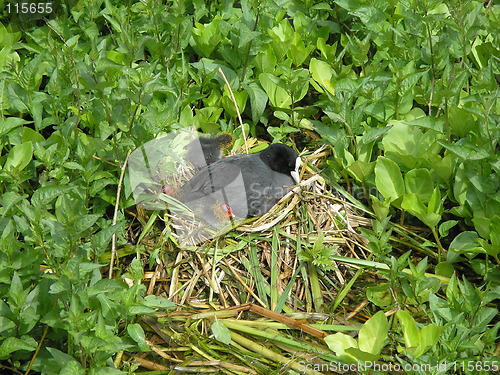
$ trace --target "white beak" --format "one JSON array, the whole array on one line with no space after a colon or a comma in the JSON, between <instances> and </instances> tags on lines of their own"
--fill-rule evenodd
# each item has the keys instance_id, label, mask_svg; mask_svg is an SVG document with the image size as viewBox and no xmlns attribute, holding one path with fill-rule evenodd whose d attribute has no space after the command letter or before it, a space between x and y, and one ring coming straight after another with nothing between
<instances>
[{"instance_id":1,"label":"white beak","mask_svg":"<svg viewBox=\"0 0 500 375\"><path fill-rule=\"evenodd\" d=\"M300 157L297 157L295 165L295 168L292 172L291 170L291 175L295 182L298 184L300 183L300 177L299 168L301 164L301 160Z\"/></svg>"}]
</instances>

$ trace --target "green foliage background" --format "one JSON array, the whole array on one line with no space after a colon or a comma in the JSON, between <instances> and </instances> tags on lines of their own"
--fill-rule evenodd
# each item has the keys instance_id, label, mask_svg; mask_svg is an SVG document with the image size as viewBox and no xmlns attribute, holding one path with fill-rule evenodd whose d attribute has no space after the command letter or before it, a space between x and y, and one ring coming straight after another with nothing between
<instances>
[{"instance_id":1,"label":"green foliage background","mask_svg":"<svg viewBox=\"0 0 500 375\"><path fill-rule=\"evenodd\" d=\"M47 20L9 15L6 7L0 14L0 231L0 360L5 368L27 368L42 337L46 341L31 367L47 374L63 371L111 373L111 359L117 352L145 350L144 333L135 318L166 306L157 299L145 299L140 280L144 269L138 260L130 265L129 276L137 282L131 289L121 281L103 279L100 271L114 233L121 248L127 244L127 227L131 220L124 211L134 205L127 190L120 201L116 225L112 225L118 180L127 153L162 133L192 125L206 133L231 132L240 143L242 130L235 121L236 112L218 69L223 71L235 94L247 134L273 141L292 141L299 146L332 145L334 154L327 160L323 176L332 184L349 183L353 196L375 212L374 231L365 231L374 259L392 266L385 288L397 283L402 268L414 266L407 256L397 260L391 254L389 216L403 224L424 223L433 235L416 245L431 259L435 273L452 278L444 300L433 283L422 279L428 261L412 268L413 276L402 282L405 296L425 303L425 318L445 329L439 347L421 361L492 356L498 324L494 319L498 311L485 305L499 297L500 210L498 141L499 137L499 7L489 1L370 1L366 0L306 1L137 1L94 0L65 3ZM454 274L456 270L471 276L476 286ZM367 291L373 300L388 309L375 295L376 290Z\"/></svg>"}]
</instances>

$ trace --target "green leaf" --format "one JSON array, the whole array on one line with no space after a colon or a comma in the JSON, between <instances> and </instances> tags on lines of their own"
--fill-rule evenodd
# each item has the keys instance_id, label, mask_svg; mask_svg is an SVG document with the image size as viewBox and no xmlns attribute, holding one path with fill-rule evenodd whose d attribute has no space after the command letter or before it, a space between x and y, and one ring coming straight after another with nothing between
<instances>
[{"instance_id":1,"label":"green leaf","mask_svg":"<svg viewBox=\"0 0 500 375\"><path fill-rule=\"evenodd\" d=\"M318 83L328 92L332 95L335 95L334 87L331 80L335 73L334 69L327 63L323 61L319 60L313 57L310 61L309 69L311 73L313 79Z\"/></svg>"},{"instance_id":2,"label":"green leaf","mask_svg":"<svg viewBox=\"0 0 500 375\"><path fill-rule=\"evenodd\" d=\"M454 269L453 264L447 261L445 261L438 263L435 267L435 271L434 269L435 274L451 278L454 273Z\"/></svg>"},{"instance_id":3,"label":"green leaf","mask_svg":"<svg viewBox=\"0 0 500 375\"><path fill-rule=\"evenodd\" d=\"M31 200L34 207L40 207L45 206L49 204L55 199L64 193L71 189L71 188L65 185L64 186L58 185L54 185L50 185L40 186L33 194Z\"/></svg>"},{"instance_id":4,"label":"green leaf","mask_svg":"<svg viewBox=\"0 0 500 375\"><path fill-rule=\"evenodd\" d=\"M432 195L433 191L433 183L431 175L428 169L424 168L416 168L418 169L413 169L406 173L404 177L405 185L405 189L407 193L413 193L417 195L420 201L424 203L428 203Z\"/></svg>"},{"instance_id":5,"label":"green leaf","mask_svg":"<svg viewBox=\"0 0 500 375\"><path fill-rule=\"evenodd\" d=\"M250 104L252 120L255 124L261 121L261 118L265 110L268 99L268 97L264 90L259 87L257 83L253 82L245 86L247 92L250 100Z\"/></svg>"},{"instance_id":6,"label":"green leaf","mask_svg":"<svg viewBox=\"0 0 500 375\"><path fill-rule=\"evenodd\" d=\"M36 341L32 338L28 336L23 336L21 339L16 337L8 337L1 343L0 348L0 359L4 360L10 358L11 353L21 350L31 352L37 349L37 345Z\"/></svg>"},{"instance_id":7,"label":"green leaf","mask_svg":"<svg viewBox=\"0 0 500 375\"><path fill-rule=\"evenodd\" d=\"M286 84L284 80L267 73L263 73L259 75L259 81L264 89L268 96L272 106L280 108L288 108L292 103L292 99L291 97L285 88Z\"/></svg>"},{"instance_id":8,"label":"green leaf","mask_svg":"<svg viewBox=\"0 0 500 375\"><path fill-rule=\"evenodd\" d=\"M154 308L159 308L166 309L178 307L176 306L178 305L165 298L153 295L149 295L144 298L145 302L145 305Z\"/></svg>"},{"instance_id":9,"label":"green leaf","mask_svg":"<svg viewBox=\"0 0 500 375\"><path fill-rule=\"evenodd\" d=\"M21 279L18 273L14 271L11 281L8 294L7 295L12 306L12 307L19 308L25 303L26 297L29 291L30 290L24 290Z\"/></svg>"},{"instance_id":10,"label":"green leaf","mask_svg":"<svg viewBox=\"0 0 500 375\"><path fill-rule=\"evenodd\" d=\"M149 346L146 343L146 339L144 331L140 324L134 323L135 324L131 324L127 325L127 332L132 339L139 345L139 347L142 351L146 351L149 350Z\"/></svg>"},{"instance_id":11,"label":"green leaf","mask_svg":"<svg viewBox=\"0 0 500 375\"><path fill-rule=\"evenodd\" d=\"M495 215L491 220L490 225L490 234L489 236L491 240L492 245L498 247L496 248L500 248L500 217L499 215Z\"/></svg>"},{"instance_id":12,"label":"green leaf","mask_svg":"<svg viewBox=\"0 0 500 375\"><path fill-rule=\"evenodd\" d=\"M273 45L278 62L282 59L290 48L292 41L294 37L294 31L291 26L288 19L283 19L274 27L268 30L268 34L270 35L273 40L272 47Z\"/></svg>"},{"instance_id":13,"label":"green leaf","mask_svg":"<svg viewBox=\"0 0 500 375\"><path fill-rule=\"evenodd\" d=\"M444 121L430 116L424 116L426 117L422 117L409 121L403 121L402 123L406 125L414 126L418 126L423 128L435 130L441 133L443 132L444 126Z\"/></svg>"},{"instance_id":14,"label":"green leaf","mask_svg":"<svg viewBox=\"0 0 500 375\"><path fill-rule=\"evenodd\" d=\"M427 213L432 213L441 214L444 210L441 200L441 196L439 187L435 187L428 204L428 208Z\"/></svg>"},{"instance_id":15,"label":"green leaf","mask_svg":"<svg viewBox=\"0 0 500 375\"><path fill-rule=\"evenodd\" d=\"M420 338L421 342L419 343L418 348L413 355L417 358L421 356L426 353L429 349L433 347L438 343L439 339L444 327L439 327L434 324L429 325L424 327L420 330Z\"/></svg>"},{"instance_id":16,"label":"green leaf","mask_svg":"<svg viewBox=\"0 0 500 375\"><path fill-rule=\"evenodd\" d=\"M477 239L479 238L476 232L472 231L465 231L456 236L450 244L449 247L450 250L461 253L485 253L484 249L478 245Z\"/></svg>"},{"instance_id":17,"label":"green leaf","mask_svg":"<svg viewBox=\"0 0 500 375\"><path fill-rule=\"evenodd\" d=\"M230 330L219 320L217 319L212 323L211 328L212 332L214 335L215 339L225 344L230 344L231 340L231 334Z\"/></svg>"},{"instance_id":18,"label":"green leaf","mask_svg":"<svg viewBox=\"0 0 500 375\"><path fill-rule=\"evenodd\" d=\"M427 208L420 200L416 194L405 194L401 203L401 208L403 208L423 222L430 228L435 228L439 222L441 218L440 214L433 213L429 213Z\"/></svg>"},{"instance_id":19,"label":"green leaf","mask_svg":"<svg viewBox=\"0 0 500 375\"><path fill-rule=\"evenodd\" d=\"M371 162L369 163L358 160L355 161L349 165L347 169L351 176L353 176L357 181L362 182L366 181L369 176L371 175L374 170L375 166L375 162Z\"/></svg>"},{"instance_id":20,"label":"green leaf","mask_svg":"<svg viewBox=\"0 0 500 375\"><path fill-rule=\"evenodd\" d=\"M0 137L7 134L12 130L21 126L22 125L31 123L31 122L18 117L6 117L8 118L0 119Z\"/></svg>"},{"instance_id":21,"label":"green leaf","mask_svg":"<svg viewBox=\"0 0 500 375\"><path fill-rule=\"evenodd\" d=\"M267 73L271 74L275 72L277 61L276 56L274 50L270 44L266 48L261 50L254 59L254 62L258 69L262 73Z\"/></svg>"},{"instance_id":22,"label":"green leaf","mask_svg":"<svg viewBox=\"0 0 500 375\"><path fill-rule=\"evenodd\" d=\"M384 157L379 157L376 162L375 169L375 182L377 188L387 201L393 201L404 195L405 191L403 179L398 165L393 161Z\"/></svg>"},{"instance_id":23,"label":"green leaf","mask_svg":"<svg viewBox=\"0 0 500 375\"><path fill-rule=\"evenodd\" d=\"M366 296L369 301L382 308L388 307L394 303L394 300L391 294L391 292L387 283L382 283L378 285L367 287Z\"/></svg>"},{"instance_id":24,"label":"green leaf","mask_svg":"<svg viewBox=\"0 0 500 375\"><path fill-rule=\"evenodd\" d=\"M6 318L7 317L0 316L0 334L2 334L2 337L8 336L4 333L1 332L12 330L16 328L16 324L11 320Z\"/></svg>"},{"instance_id":25,"label":"green leaf","mask_svg":"<svg viewBox=\"0 0 500 375\"><path fill-rule=\"evenodd\" d=\"M411 355L417 358L421 356L431 348L435 346L439 340L442 331L445 327L439 327L433 324L426 326L419 330L417 327L413 318L410 314L400 309L396 314L396 316L400 322L402 327L405 343L406 351Z\"/></svg>"},{"instance_id":26,"label":"green leaf","mask_svg":"<svg viewBox=\"0 0 500 375\"><path fill-rule=\"evenodd\" d=\"M462 139L454 144L448 144L440 140L438 143L456 155L464 160L480 160L485 159L489 157L489 153L486 149L478 148L477 145L466 139Z\"/></svg>"},{"instance_id":27,"label":"green leaf","mask_svg":"<svg viewBox=\"0 0 500 375\"><path fill-rule=\"evenodd\" d=\"M470 111L463 108L453 107L448 109L448 120L451 128L454 133L460 137L464 137L468 134L473 130L477 128L477 122L474 118Z\"/></svg>"},{"instance_id":28,"label":"green leaf","mask_svg":"<svg viewBox=\"0 0 500 375\"><path fill-rule=\"evenodd\" d=\"M398 310L396 315L401 325L403 333L405 345L407 349L410 348L415 348L419 346L420 340L420 333L418 329L415 324L415 322L413 318L410 314L403 310Z\"/></svg>"},{"instance_id":29,"label":"green leaf","mask_svg":"<svg viewBox=\"0 0 500 375\"><path fill-rule=\"evenodd\" d=\"M48 346L46 349L50 354L57 365L58 366L57 370L60 370L59 375L84 375L85 373L80 363L71 356L57 349ZM54 361L47 361L49 364Z\"/></svg>"},{"instance_id":30,"label":"green leaf","mask_svg":"<svg viewBox=\"0 0 500 375\"><path fill-rule=\"evenodd\" d=\"M222 104L225 110L229 113L231 117L236 118L237 116L235 105L227 89L225 89L225 93L222 97ZM240 92L236 91L233 91L233 95L234 95L240 115L245 109L248 96L247 92L244 90Z\"/></svg>"},{"instance_id":31,"label":"green leaf","mask_svg":"<svg viewBox=\"0 0 500 375\"><path fill-rule=\"evenodd\" d=\"M209 57L222 40L223 36L219 28L219 23L221 20L220 16L216 15L211 22L207 24L203 24L196 22L195 26L192 30L192 35L194 43L192 43L193 47L198 48L202 53L205 57Z\"/></svg>"},{"instance_id":32,"label":"green leaf","mask_svg":"<svg viewBox=\"0 0 500 375\"><path fill-rule=\"evenodd\" d=\"M94 214L90 215L81 215L78 220L75 221L72 227L73 227L74 233L79 235L88 229L92 227L101 216L100 214Z\"/></svg>"},{"instance_id":33,"label":"green leaf","mask_svg":"<svg viewBox=\"0 0 500 375\"><path fill-rule=\"evenodd\" d=\"M340 359L345 361L348 363L357 363L358 359L354 356L346 352L351 348L358 348L358 344L354 338L348 335L338 332L323 338L331 351L332 350Z\"/></svg>"},{"instance_id":34,"label":"green leaf","mask_svg":"<svg viewBox=\"0 0 500 375\"><path fill-rule=\"evenodd\" d=\"M441 237L447 237L449 233L449 230L459 223L457 220L449 220L444 222L439 225L439 233Z\"/></svg>"},{"instance_id":35,"label":"green leaf","mask_svg":"<svg viewBox=\"0 0 500 375\"><path fill-rule=\"evenodd\" d=\"M32 159L33 155L33 145L30 141L15 146L9 151L4 167L8 171L16 170L21 171L29 164Z\"/></svg>"},{"instance_id":36,"label":"green leaf","mask_svg":"<svg viewBox=\"0 0 500 375\"><path fill-rule=\"evenodd\" d=\"M387 339L388 327L389 327L387 319L383 311L379 311L363 324L359 332L358 339L359 345L359 349L365 352L378 356L385 345L384 344Z\"/></svg>"},{"instance_id":37,"label":"green leaf","mask_svg":"<svg viewBox=\"0 0 500 375\"><path fill-rule=\"evenodd\" d=\"M390 207L390 201L381 202L376 196L370 195L370 198L372 203L372 207L377 218L377 220L382 221L388 216Z\"/></svg>"}]
</instances>

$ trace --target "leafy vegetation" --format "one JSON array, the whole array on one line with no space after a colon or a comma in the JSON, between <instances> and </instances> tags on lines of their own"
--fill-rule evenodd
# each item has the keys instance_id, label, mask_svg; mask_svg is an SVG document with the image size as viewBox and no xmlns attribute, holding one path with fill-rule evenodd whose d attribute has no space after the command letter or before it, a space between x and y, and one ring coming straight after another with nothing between
<instances>
[{"instance_id":1,"label":"leafy vegetation","mask_svg":"<svg viewBox=\"0 0 500 375\"><path fill-rule=\"evenodd\" d=\"M496 303L500 295L499 91L500 71L500 8L491 1L369 1L365 0L305 1L138 1L95 0L67 2L47 17L22 17L0 6L0 109L0 366L2 373L85 374L138 373L139 366L155 368L137 353L146 353L168 374L189 366L205 370L213 365L229 373L321 373L332 369L331 364L373 363L401 365L407 373L490 373L500 366L497 338L500 325ZM264 233L229 233L227 237L181 253L159 212L140 212L122 181L128 155L137 147L162 134L192 125L204 133L230 132L236 140L232 151L243 152L244 137L293 144L299 150L326 147L308 166L309 176L320 172L324 197L338 191L354 210L373 220L357 230L358 240L335 243L314 216L317 196L305 193L286 223ZM325 318L302 333L287 331L270 321L230 320L224 308L236 303L257 302L268 309L267 318L278 319L273 313L317 313ZM153 293L154 282L147 288L144 273L161 267L171 286ZM161 338L167 347L180 348L159 356L151 337ZM204 285L197 296L186 278ZM193 309L197 297L207 304L202 312ZM278 268L282 259L292 259L293 267ZM162 312L161 327L149 318ZM342 233L346 219L336 219ZM235 258L242 269L234 272ZM341 333L342 327L359 334ZM325 338L313 329L330 333Z\"/></svg>"}]
</instances>

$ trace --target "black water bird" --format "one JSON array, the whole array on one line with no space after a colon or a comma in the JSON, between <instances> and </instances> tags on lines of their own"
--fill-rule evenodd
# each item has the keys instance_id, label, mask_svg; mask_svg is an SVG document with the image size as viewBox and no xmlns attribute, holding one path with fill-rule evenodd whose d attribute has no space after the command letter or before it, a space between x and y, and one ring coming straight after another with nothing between
<instances>
[{"instance_id":1,"label":"black water bird","mask_svg":"<svg viewBox=\"0 0 500 375\"><path fill-rule=\"evenodd\" d=\"M299 173L300 159L294 150L283 144L272 144L260 153L230 156L210 163L198 171L181 189L179 197L184 204L194 211L197 216L211 224L220 222L221 218L230 221L234 217L243 218L256 216L264 214L276 203L289 192L294 185L299 182Z\"/></svg>"}]
</instances>

